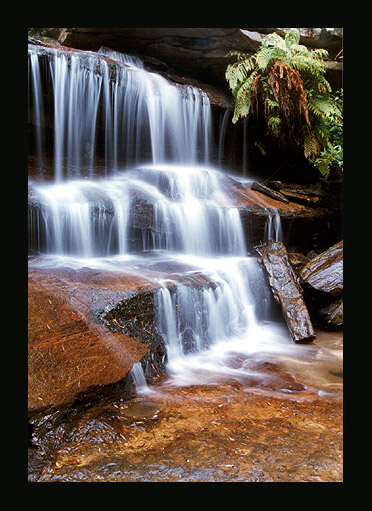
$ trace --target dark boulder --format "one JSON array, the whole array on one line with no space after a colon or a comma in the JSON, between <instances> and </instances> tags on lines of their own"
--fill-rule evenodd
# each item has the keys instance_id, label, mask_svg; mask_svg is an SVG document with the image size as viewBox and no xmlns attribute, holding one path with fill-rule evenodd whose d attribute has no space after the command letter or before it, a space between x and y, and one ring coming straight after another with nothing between
<instances>
[{"instance_id":1,"label":"dark boulder","mask_svg":"<svg viewBox=\"0 0 372 511\"><path fill-rule=\"evenodd\" d=\"M343 299L341 298L319 309L318 313L320 317L328 326L332 326L341 327L343 324Z\"/></svg>"}]
</instances>

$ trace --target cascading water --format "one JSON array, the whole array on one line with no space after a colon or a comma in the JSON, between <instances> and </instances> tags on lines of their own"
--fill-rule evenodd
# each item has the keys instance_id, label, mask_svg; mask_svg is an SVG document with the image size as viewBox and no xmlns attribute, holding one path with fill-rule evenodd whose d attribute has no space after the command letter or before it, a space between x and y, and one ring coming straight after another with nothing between
<instances>
[{"instance_id":1,"label":"cascading water","mask_svg":"<svg viewBox=\"0 0 372 511\"><path fill-rule=\"evenodd\" d=\"M280 325L271 321L273 311L270 294L261 269L255 259L246 255L246 244L238 210L231 205L220 184L221 172L210 167L211 141L211 112L208 97L197 88L172 85L159 75L146 71L140 60L103 49L98 53L68 53L42 48L48 54L47 79L41 77L40 49L32 44L29 49L32 98L30 104L37 127L36 151L39 162L43 160L43 123L47 82L51 85L53 102L55 183L33 183L34 204L30 211L31 241L35 250L44 254L48 264L53 264L51 255L60 256L66 266L79 259L82 265L96 265L105 257L105 264L110 264L110 257L123 257L121 265L132 264L125 257L134 252L150 251L154 258L164 255L189 265L191 273L202 273L208 282L204 287L175 283L168 279L157 280L156 311L157 328L166 343L169 373L177 384L210 381L216 374L243 375L252 373L247 366L231 367L227 361L233 352L252 357L255 353L272 352L288 345L288 338ZM106 178L85 178L94 175L97 154L103 148ZM147 225L132 219L137 206L145 204L149 219ZM140 388L145 387L138 366L132 373ZM273 222L271 216L267 236L273 236Z\"/></svg>"},{"instance_id":2,"label":"cascading water","mask_svg":"<svg viewBox=\"0 0 372 511\"><path fill-rule=\"evenodd\" d=\"M281 222L280 216L278 210L274 208L266 208L267 216L266 225L265 223L264 242L266 242L269 240L282 241L283 237Z\"/></svg>"},{"instance_id":3,"label":"cascading water","mask_svg":"<svg viewBox=\"0 0 372 511\"><path fill-rule=\"evenodd\" d=\"M49 95L51 84L54 136L54 172L56 181L61 181L65 177L79 177L83 168L88 169L88 174L93 175L96 153L103 150L106 174L117 171L119 163L121 168L127 164L144 162L161 163L172 161L186 163L208 162L211 132L211 124L209 100L204 92L189 86L177 87L158 74L146 71L140 59L119 54L102 48L98 54L90 52L78 53L66 52L29 45L30 88L32 92L30 107L34 113L39 149L42 144L43 113L46 106L41 99ZM44 60L47 52L49 66L41 72L39 60Z\"/></svg>"},{"instance_id":4,"label":"cascading water","mask_svg":"<svg viewBox=\"0 0 372 511\"><path fill-rule=\"evenodd\" d=\"M133 380L136 390L137 394L146 394L150 392L151 392L150 388L148 387L141 363L135 363L132 368L130 372L131 377L132 376Z\"/></svg>"}]
</instances>

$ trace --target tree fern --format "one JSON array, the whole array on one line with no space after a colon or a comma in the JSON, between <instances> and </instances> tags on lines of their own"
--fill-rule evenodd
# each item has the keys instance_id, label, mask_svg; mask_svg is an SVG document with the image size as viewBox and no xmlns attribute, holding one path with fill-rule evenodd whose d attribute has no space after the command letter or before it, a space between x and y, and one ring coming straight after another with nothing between
<instances>
[{"instance_id":1,"label":"tree fern","mask_svg":"<svg viewBox=\"0 0 372 511\"><path fill-rule=\"evenodd\" d=\"M227 66L226 77L235 100L233 122L253 112L264 115L268 126L268 132L281 143L290 141L302 145L305 157L309 159L315 158L329 142L329 119L343 116L331 96L331 88L325 77L326 65L323 59L329 55L325 49L316 49L310 50L300 43L300 36L297 29L291 29L285 32L284 38L276 33L269 34L262 42L256 53L248 57L238 52L229 54L237 56L237 61Z\"/></svg>"}]
</instances>

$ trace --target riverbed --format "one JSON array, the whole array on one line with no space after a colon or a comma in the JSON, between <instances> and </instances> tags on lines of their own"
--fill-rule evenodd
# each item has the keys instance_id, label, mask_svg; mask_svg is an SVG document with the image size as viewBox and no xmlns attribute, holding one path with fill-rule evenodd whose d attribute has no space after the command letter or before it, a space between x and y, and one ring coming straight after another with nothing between
<instances>
[{"instance_id":1,"label":"riverbed","mask_svg":"<svg viewBox=\"0 0 372 511\"><path fill-rule=\"evenodd\" d=\"M267 378L265 386L246 378L226 379L218 385L175 386L167 376L157 376L144 393L126 401L115 401L97 404L79 412L58 430L61 440L49 453L50 458L38 481L43 482L341 482L343 478L343 466L342 333L332 331L317 331L317 339L311 347L303 345L309 356L302 358L302 363L282 359L261 364L260 370L276 378ZM31 474L40 462L42 451L31 448L30 455Z\"/></svg>"}]
</instances>

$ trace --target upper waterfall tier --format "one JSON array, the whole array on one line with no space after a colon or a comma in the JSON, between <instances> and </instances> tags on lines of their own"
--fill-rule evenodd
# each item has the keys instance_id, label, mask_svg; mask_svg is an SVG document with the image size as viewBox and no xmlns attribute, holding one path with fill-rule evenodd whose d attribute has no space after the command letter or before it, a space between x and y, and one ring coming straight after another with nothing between
<instances>
[{"instance_id":1,"label":"upper waterfall tier","mask_svg":"<svg viewBox=\"0 0 372 511\"><path fill-rule=\"evenodd\" d=\"M106 175L130 164L146 163L208 163L210 158L211 112L208 96L198 88L187 86L176 86L158 74L146 71L140 59L101 48L100 52L71 52L29 45L30 114L36 127L35 140L37 158L40 166L45 156L44 125L53 123L53 145L52 149L55 179L60 181L67 177L80 177L81 169L88 168L88 175L93 176L97 155L103 156ZM47 111L52 121L46 121ZM48 59L40 58L47 53Z\"/></svg>"}]
</instances>

